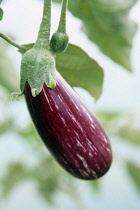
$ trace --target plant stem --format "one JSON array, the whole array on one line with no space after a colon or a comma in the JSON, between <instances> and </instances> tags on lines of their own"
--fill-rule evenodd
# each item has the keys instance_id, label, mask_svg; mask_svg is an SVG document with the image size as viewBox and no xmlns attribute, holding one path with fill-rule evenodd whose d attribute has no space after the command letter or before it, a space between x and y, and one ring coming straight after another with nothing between
<instances>
[{"instance_id":1,"label":"plant stem","mask_svg":"<svg viewBox=\"0 0 140 210\"><path fill-rule=\"evenodd\" d=\"M23 46L19 45L6 35L2 33L0 33L0 37L2 38L10 44L22 51L25 51L26 50Z\"/></svg>"},{"instance_id":2,"label":"plant stem","mask_svg":"<svg viewBox=\"0 0 140 210\"><path fill-rule=\"evenodd\" d=\"M42 47L49 50L50 35L51 19L51 0L44 0L44 7L42 20L39 31L37 40L34 46L35 48L40 49L38 48Z\"/></svg>"},{"instance_id":3,"label":"plant stem","mask_svg":"<svg viewBox=\"0 0 140 210\"><path fill-rule=\"evenodd\" d=\"M60 19L58 29L57 31L59 32L66 33L66 13L68 2L68 0L63 0L62 5L62 7Z\"/></svg>"}]
</instances>

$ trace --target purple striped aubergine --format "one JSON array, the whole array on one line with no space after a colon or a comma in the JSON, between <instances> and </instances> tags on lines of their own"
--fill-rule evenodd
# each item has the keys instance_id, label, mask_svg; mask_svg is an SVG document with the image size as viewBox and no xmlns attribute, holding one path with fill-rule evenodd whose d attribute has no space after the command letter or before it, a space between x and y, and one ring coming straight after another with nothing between
<instances>
[{"instance_id":1,"label":"purple striped aubergine","mask_svg":"<svg viewBox=\"0 0 140 210\"><path fill-rule=\"evenodd\" d=\"M42 140L49 150L54 157L64 169L74 176L81 179L88 180L96 179L102 176L107 172L110 167L112 160L112 153L110 143L108 138L103 128L97 119L93 114L86 106L77 94L56 70L56 84L57 84L55 89L50 89L44 84L43 88L41 92L37 97L33 97L31 93L31 89L28 83L26 82L24 93L28 109L36 129L40 136Z\"/></svg>"}]
</instances>

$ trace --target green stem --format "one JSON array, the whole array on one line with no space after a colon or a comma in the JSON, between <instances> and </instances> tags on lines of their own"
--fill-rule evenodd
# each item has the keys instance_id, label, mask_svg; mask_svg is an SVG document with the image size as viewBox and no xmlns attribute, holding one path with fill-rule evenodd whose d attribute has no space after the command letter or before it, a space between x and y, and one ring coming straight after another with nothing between
<instances>
[{"instance_id":1,"label":"green stem","mask_svg":"<svg viewBox=\"0 0 140 210\"><path fill-rule=\"evenodd\" d=\"M2 38L10 44L22 51L26 51L26 50L23 46L19 45L6 35L2 33L0 33L0 37Z\"/></svg>"},{"instance_id":2,"label":"green stem","mask_svg":"<svg viewBox=\"0 0 140 210\"><path fill-rule=\"evenodd\" d=\"M42 47L46 49L49 49L50 35L51 19L51 0L44 0L44 5L43 16L39 31L38 37L36 42L34 46L35 48L40 49L38 48Z\"/></svg>"},{"instance_id":3,"label":"green stem","mask_svg":"<svg viewBox=\"0 0 140 210\"><path fill-rule=\"evenodd\" d=\"M63 0L62 5L62 7L60 19L58 29L57 31L59 32L66 33L66 13L68 2L68 0Z\"/></svg>"}]
</instances>

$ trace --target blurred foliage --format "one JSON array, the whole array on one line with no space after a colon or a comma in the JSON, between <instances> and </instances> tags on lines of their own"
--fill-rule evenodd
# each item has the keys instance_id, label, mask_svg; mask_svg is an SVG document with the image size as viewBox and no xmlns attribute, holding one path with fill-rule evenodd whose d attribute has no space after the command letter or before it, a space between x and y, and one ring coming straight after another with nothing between
<instances>
[{"instance_id":1,"label":"blurred foliage","mask_svg":"<svg viewBox=\"0 0 140 210\"><path fill-rule=\"evenodd\" d=\"M4 175L0 180L2 189L2 194L3 198L7 198L12 190L18 183L22 181L28 177L29 178L28 170L27 169L27 165L23 164L20 161L19 163L15 163L9 164L7 171Z\"/></svg>"},{"instance_id":2,"label":"blurred foliage","mask_svg":"<svg viewBox=\"0 0 140 210\"><path fill-rule=\"evenodd\" d=\"M85 1L87 0L79 0L75 1L69 1L68 8L71 13L76 17L82 20L83 26L82 24L82 29L91 41L98 45L102 52L121 65L130 71L131 71L131 64L130 59L132 44L132 39L137 29L137 25L129 18L129 12L132 7L136 2L136 0L124 0L120 2L120 0L91 0ZM62 0L54 0L54 2L60 3Z\"/></svg>"},{"instance_id":3,"label":"blurred foliage","mask_svg":"<svg viewBox=\"0 0 140 210\"><path fill-rule=\"evenodd\" d=\"M13 64L7 52L7 49L9 45L4 41L0 38L0 85L1 85L10 93L16 91L18 91L19 90L18 83L19 80Z\"/></svg>"},{"instance_id":4,"label":"blurred foliage","mask_svg":"<svg viewBox=\"0 0 140 210\"><path fill-rule=\"evenodd\" d=\"M139 124L140 118L140 113L131 113L113 112L98 112L97 114L102 123L107 129L110 134L116 136L120 137L122 140L127 141L137 146L140 146L140 122ZM138 125L138 126L136 125L137 123Z\"/></svg>"},{"instance_id":5,"label":"blurred foliage","mask_svg":"<svg viewBox=\"0 0 140 210\"><path fill-rule=\"evenodd\" d=\"M5 133L6 132L8 131L6 130L11 130L13 127L13 122L14 124L13 119L6 119L8 120L0 121L0 133L1 135Z\"/></svg>"},{"instance_id":6,"label":"blurred foliage","mask_svg":"<svg viewBox=\"0 0 140 210\"><path fill-rule=\"evenodd\" d=\"M95 190L97 191L95 192L100 192L101 184L100 180L97 179L97 180L92 181L90 184L92 189Z\"/></svg>"},{"instance_id":7,"label":"blurred foliage","mask_svg":"<svg viewBox=\"0 0 140 210\"><path fill-rule=\"evenodd\" d=\"M111 111L106 111L104 112L99 112L97 113L99 118L100 118L102 122L105 126L110 127L113 122L114 125L114 121L118 121L122 115L122 113L118 111L119 112Z\"/></svg>"},{"instance_id":8,"label":"blurred foliage","mask_svg":"<svg viewBox=\"0 0 140 210\"><path fill-rule=\"evenodd\" d=\"M0 0L0 6L1 4L3 0Z\"/></svg>"},{"instance_id":9,"label":"blurred foliage","mask_svg":"<svg viewBox=\"0 0 140 210\"><path fill-rule=\"evenodd\" d=\"M119 131L119 136L123 138L125 140L137 145L138 146L140 146L140 128L133 128L130 126L123 126L125 127L121 127Z\"/></svg>"},{"instance_id":10,"label":"blurred foliage","mask_svg":"<svg viewBox=\"0 0 140 210\"><path fill-rule=\"evenodd\" d=\"M37 187L40 193L44 198L46 200L49 202L53 202L53 195L57 190L59 188L59 184L61 177L61 176L63 173L63 172L59 165L53 160L51 156L49 156L49 157L42 160L37 167L35 167L32 171L32 178L36 180L37 183Z\"/></svg>"},{"instance_id":11,"label":"blurred foliage","mask_svg":"<svg viewBox=\"0 0 140 210\"><path fill-rule=\"evenodd\" d=\"M3 16L3 11L1 7L0 9L0 22L2 20Z\"/></svg>"},{"instance_id":12,"label":"blurred foliage","mask_svg":"<svg viewBox=\"0 0 140 210\"><path fill-rule=\"evenodd\" d=\"M140 165L136 165L136 163L130 162L127 163L127 168L130 175L135 185L135 186L140 193Z\"/></svg>"},{"instance_id":13,"label":"blurred foliage","mask_svg":"<svg viewBox=\"0 0 140 210\"><path fill-rule=\"evenodd\" d=\"M0 180L1 181L2 193L3 198L7 198L10 194L13 188L17 186L20 182L27 180L35 180L37 189L41 194L44 198L44 200L46 200L49 202L53 202L53 194L58 188L59 183L62 172L62 170L49 155L47 158L39 162L39 164L33 167L29 166L28 163L18 162L9 164L8 168L3 176Z\"/></svg>"}]
</instances>

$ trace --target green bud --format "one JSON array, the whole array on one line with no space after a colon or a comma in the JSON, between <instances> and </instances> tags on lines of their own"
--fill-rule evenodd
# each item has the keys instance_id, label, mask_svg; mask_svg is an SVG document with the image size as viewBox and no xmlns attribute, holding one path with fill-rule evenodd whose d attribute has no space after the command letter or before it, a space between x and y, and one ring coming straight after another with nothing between
<instances>
[{"instance_id":1,"label":"green bud","mask_svg":"<svg viewBox=\"0 0 140 210\"><path fill-rule=\"evenodd\" d=\"M50 47L54 54L55 53L61 53L65 51L67 47L69 38L68 39L68 35L64 33L60 32L57 32L53 34L50 42Z\"/></svg>"}]
</instances>

